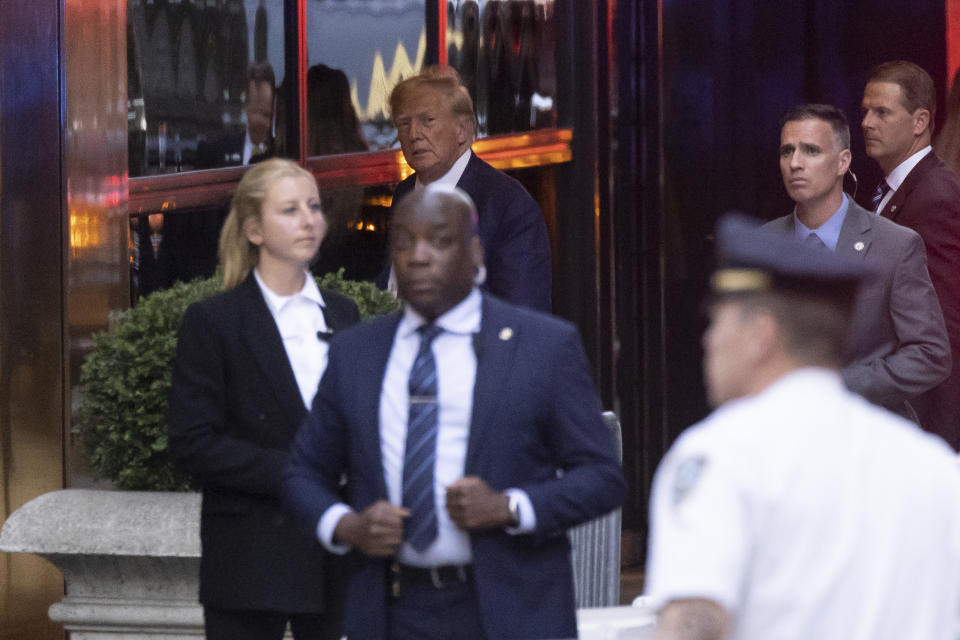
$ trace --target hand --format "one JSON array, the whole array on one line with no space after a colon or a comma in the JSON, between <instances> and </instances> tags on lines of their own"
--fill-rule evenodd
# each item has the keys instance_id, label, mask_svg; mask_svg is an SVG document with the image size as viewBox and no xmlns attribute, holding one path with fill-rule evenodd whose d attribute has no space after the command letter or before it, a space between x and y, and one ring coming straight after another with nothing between
<instances>
[{"instance_id":1,"label":"hand","mask_svg":"<svg viewBox=\"0 0 960 640\"><path fill-rule=\"evenodd\" d=\"M403 519L409 515L409 510L395 505L385 500L379 500L360 513L347 513L339 520L334 531L334 542L349 545L372 557L388 557L395 554L403 540Z\"/></svg>"},{"instance_id":2,"label":"hand","mask_svg":"<svg viewBox=\"0 0 960 640\"><path fill-rule=\"evenodd\" d=\"M505 493L497 492L490 488L481 478L474 476L467 476L449 485L446 490L446 507L452 521L463 530L500 527L513 523L509 508L509 498Z\"/></svg>"}]
</instances>

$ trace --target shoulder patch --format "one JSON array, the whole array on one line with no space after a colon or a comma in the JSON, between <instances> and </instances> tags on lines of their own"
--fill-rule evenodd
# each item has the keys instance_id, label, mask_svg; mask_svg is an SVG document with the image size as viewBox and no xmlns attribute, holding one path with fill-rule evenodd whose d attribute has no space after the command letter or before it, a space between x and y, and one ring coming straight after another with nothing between
<instances>
[{"instance_id":1,"label":"shoulder patch","mask_svg":"<svg viewBox=\"0 0 960 640\"><path fill-rule=\"evenodd\" d=\"M689 493L697 483L701 475L702 470L706 463L706 458L703 456L692 456L681 461L678 465L674 474L673 493L673 502L674 506L679 505Z\"/></svg>"}]
</instances>

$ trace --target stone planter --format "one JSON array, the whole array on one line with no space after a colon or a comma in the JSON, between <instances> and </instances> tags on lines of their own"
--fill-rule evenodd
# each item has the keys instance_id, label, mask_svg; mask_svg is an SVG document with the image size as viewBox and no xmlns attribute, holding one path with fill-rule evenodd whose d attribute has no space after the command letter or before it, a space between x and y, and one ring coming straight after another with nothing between
<instances>
[{"instance_id":1,"label":"stone planter","mask_svg":"<svg viewBox=\"0 0 960 640\"><path fill-rule=\"evenodd\" d=\"M188 493L138 492L68 489L42 495L24 505L8 518L0 534L0 551L27 552L43 556L62 572L66 585L66 598L50 607L49 616L71 633L71 640L127 640L149 638L157 640L203 639L202 607L197 602L200 549L199 534L200 495Z\"/></svg>"},{"instance_id":2,"label":"stone planter","mask_svg":"<svg viewBox=\"0 0 960 640\"><path fill-rule=\"evenodd\" d=\"M140 492L69 489L45 494L25 504L10 516L0 531L0 551L34 553L47 559L63 573L67 596L49 608L50 619L62 624L73 640L179 640L204 638L202 608L197 601L200 552L199 530L200 494L188 493ZM646 608L628 606L578 610L578 620L582 640L611 640L652 638L653 617Z\"/></svg>"}]
</instances>

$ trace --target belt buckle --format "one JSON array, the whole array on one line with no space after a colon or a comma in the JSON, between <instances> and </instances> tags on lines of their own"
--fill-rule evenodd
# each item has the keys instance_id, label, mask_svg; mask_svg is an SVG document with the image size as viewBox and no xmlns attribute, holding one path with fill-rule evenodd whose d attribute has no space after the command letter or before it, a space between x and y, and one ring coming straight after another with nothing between
<instances>
[{"instance_id":1,"label":"belt buckle","mask_svg":"<svg viewBox=\"0 0 960 640\"><path fill-rule=\"evenodd\" d=\"M442 589L453 581L445 583L441 575L438 567L430 567L430 574L433 586L438 589ZM462 565L455 565L457 581L461 583L466 583L466 568Z\"/></svg>"}]
</instances>

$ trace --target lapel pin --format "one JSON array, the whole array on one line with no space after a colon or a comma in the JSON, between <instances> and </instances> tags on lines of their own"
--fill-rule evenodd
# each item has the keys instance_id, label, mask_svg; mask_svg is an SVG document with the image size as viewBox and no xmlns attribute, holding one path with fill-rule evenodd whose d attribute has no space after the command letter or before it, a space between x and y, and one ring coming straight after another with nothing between
<instances>
[{"instance_id":1,"label":"lapel pin","mask_svg":"<svg viewBox=\"0 0 960 640\"><path fill-rule=\"evenodd\" d=\"M855 242L854 249L859 252L864 250L865 244L861 241Z\"/></svg>"},{"instance_id":2,"label":"lapel pin","mask_svg":"<svg viewBox=\"0 0 960 640\"><path fill-rule=\"evenodd\" d=\"M500 330L498 336L501 341L508 341L512 338L513 334L513 330L509 327L505 327Z\"/></svg>"}]
</instances>

